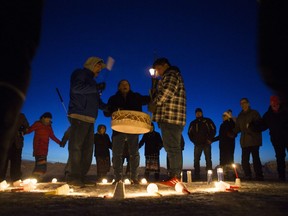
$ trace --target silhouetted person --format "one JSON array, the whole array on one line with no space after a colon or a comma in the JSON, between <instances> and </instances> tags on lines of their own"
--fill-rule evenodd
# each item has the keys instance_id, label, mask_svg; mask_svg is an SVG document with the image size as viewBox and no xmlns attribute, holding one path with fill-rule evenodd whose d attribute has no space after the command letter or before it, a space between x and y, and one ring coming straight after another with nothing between
<instances>
[{"instance_id":1,"label":"silhouetted person","mask_svg":"<svg viewBox=\"0 0 288 216\"><path fill-rule=\"evenodd\" d=\"M41 0L18 1L8 0L2 0L0 10L0 27L1 31L0 44L1 55L0 62L1 67L0 84L0 150L0 173L4 172L12 137L16 129L16 122L25 99L29 84L31 75L31 64L40 40L41 24L43 1Z\"/></svg>"},{"instance_id":2,"label":"silhouetted person","mask_svg":"<svg viewBox=\"0 0 288 216\"><path fill-rule=\"evenodd\" d=\"M288 69L288 24L288 6L287 1L283 0L259 0L259 13L258 52L260 72L265 83L276 93L280 96L283 105L287 106L288 102L288 79L287 75Z\"/></svg>"}]
</instances>

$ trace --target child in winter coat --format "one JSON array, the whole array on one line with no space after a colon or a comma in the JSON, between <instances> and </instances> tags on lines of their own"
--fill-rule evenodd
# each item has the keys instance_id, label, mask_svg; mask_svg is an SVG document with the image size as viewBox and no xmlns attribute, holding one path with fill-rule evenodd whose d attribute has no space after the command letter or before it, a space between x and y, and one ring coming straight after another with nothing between
<instances>
[{"instance_id":1,"label":"child in winter coat","mask_svg":"<svg viewBox=\"0 0 288 216\"><path fill-rule=\"evenodd\" d=\"M50 112L46 112L39 118L41 119L33 123L27 130L25 134L28 134L34 131L35 131L35 133L33 141L33 155L35 158L35 165L34 169L31 175L39 180L46 172L47 170L47 159L49 142L49 138L50 138L54 141L60 145L60 140L55 136L51 125L52 123L52 115Z\"/></svg>"}]
</instances>

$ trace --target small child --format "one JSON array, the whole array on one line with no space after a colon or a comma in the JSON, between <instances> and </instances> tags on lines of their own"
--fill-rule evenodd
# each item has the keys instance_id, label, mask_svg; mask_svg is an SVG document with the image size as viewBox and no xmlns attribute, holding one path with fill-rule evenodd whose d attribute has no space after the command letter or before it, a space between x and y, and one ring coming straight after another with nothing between
<instances>
[{"instance_id":1,"label":"small child","mask_svg":"<svg viewBox=\"0 0 288 216\"><path fill-rule=\"evenodd\" d=\"M35 131L35 133L33 141L33 155L35 158L35 165L34 169L32 173L32 176L38 179L38 182L40 180L41 176L42 176L46 173L47 169L47 159L49 142L49 138L50 138L54 141L60 145L60 140L55 136L51 125L52 123L52 114L49 112L45 112L42 116L41 114L40 120L39 120L35 122L26 130L25 134L28 134L34 131Z\"/></svg>"}]
</instances>

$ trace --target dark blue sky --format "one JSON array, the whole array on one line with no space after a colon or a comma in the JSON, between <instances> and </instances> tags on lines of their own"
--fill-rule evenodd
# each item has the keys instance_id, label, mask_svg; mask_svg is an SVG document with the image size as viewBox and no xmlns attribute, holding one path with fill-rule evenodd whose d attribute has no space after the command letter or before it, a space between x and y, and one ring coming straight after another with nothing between
<instances>
[{"instance_id":1,"label":"dark blue sky","mask_svg":"<svg viewBox=\"0 0 288 216\"><path fill-rule=\"evenodd\" d=\"M262 81L257 66L257 22L258 6L256 0L235 0L231 1L223 0L180 0L176 1L156 0L137 1L133 0L101 0L97 1L89 0L78 1L74 0L51 0L45 2L43 14L43 22L41 41L32 65L32 77L26 101L23 107L23 111L31 124L38 119L43 112L50 111L53 115L53 127L56 137L61 138L64 132L69 125L65 112L56 92L57 87L60 91L67 109L69 100L69 87L70 75L74 69L81 67L87 58L91 56L98 56L106 60L110 55L116 60L112 71L103 70L96 81L106 81L107 87L101 96L104 102L117 91L117 84L122 78L130 81L132 90L144 94L148 94L151 83L148 71L152 64L155 57L167 57L172 64L179 67L183 75L187 93L187 124L183 133L186 144L184 152L184 168L193 168L193 144L188 140L187 132L189 124L195 117L194 109L201 106L206 117L210 117L215 123L217 127L217 135L222 121L222 113L231 108L235 117L241 110L239 100L243 97L249 98L251 107L259 111L261 115L267 110L271 91ZM64 150L51 140L49 148L48 160L65 162L68 155L67 145ZM260 155L263 162L274 159L274 151L270 142L267 130L263 135L263 146L260 150ZM25 136L25 146L23 150L23 158L32 160L32 149L33 133ZM107 132L111 136L110 120L100 111L95 125L102 124L107 125ZM214 142L212 150L213 167L219 164L218 142ZM241 152L238 135L235 153L235 162L241 163ZM161 152L161 165L165 166L166 153L163 148ZM144 166L144 156L142 147L141 152L141 166ZM202 155L201 164L205 164L204 155ZM145 106L143 111L148 113Z\"/></svg>"}]
</instances>

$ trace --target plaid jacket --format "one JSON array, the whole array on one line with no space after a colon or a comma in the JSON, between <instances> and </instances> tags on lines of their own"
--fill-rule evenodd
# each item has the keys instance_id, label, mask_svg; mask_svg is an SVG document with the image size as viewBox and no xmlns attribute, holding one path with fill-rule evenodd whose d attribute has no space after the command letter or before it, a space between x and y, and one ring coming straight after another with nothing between
<instances>
[{"instance_id":1,"label":"plaid jacket","mask_svg":"<svg viewBox=\"0 0 288 216\"><path fill-rule=\"evenodd\" d=\"M169 67L164 73L161 80L158 83L157 88L157 92L153 100L157 107L155 112L153 113L152 120L156 122L162 122L185 126L186 122L186 93L183 80L180 73L179 69L176 67Z\"/></svg>"}]
</instances>

